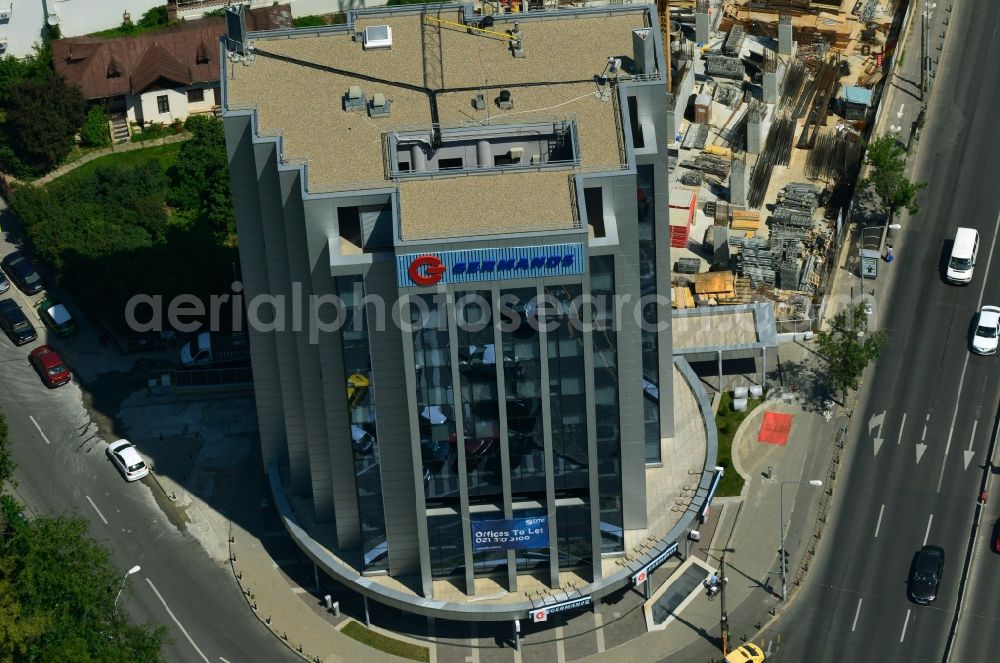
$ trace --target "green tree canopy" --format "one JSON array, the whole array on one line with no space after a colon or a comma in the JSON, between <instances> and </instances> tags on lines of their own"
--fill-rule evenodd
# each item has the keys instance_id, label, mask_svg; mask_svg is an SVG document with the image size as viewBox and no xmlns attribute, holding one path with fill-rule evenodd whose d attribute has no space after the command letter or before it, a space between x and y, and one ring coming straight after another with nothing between
<instances>
[{"instance_id":1,"label":"green tree canopy","mask_svg":"<svg viewBox=\"0 0 1000 663\"><path fill-rule=\"evenodd\" d=\"M51 170L65 158L73 147L73 137L80 128L86 115L86 103L79 89L68 85L63 79L53 73L40 79L29 78L14 84L9 91L9 98L7 107L6 142L19 162L15 164L25 172L19 174L39 175Z\"/></svg>"},{"instance_id":2,"label":"green tree canopy","mask_svg":"<svg viewBox=\"0 0 1000 663\"><path fill-rule=\"evenodd\" d=\"M900 142L899 133L891 133L879 137L867 145L866 154L866 164L870 167L869 174L859 182L862 189L871 187L880 199L889 216L890 222L898 210L905 208L912 214L919 214L919 206L916 199L917 194L927 183L914 183L908 180L905 174L905 150Z\"/></svg>"},{"instance_id":3,"label":"green tree canopy","mask_svg":"<svg viewBox=\"0 0 1000 663\"><path fill-rule=\"evenodd\" d=\"M163 661L162 648L166 635L165 627L130 623L119 605L114 602L125 572L112 565L108 549L87 537L87 522L76 516L39 517L9 529L0 555L0 659L7 661L118 663L122 661Z\"/></svg>"},{"instance_id":4,"label":"green tree canopy","mask_svg":"<svg viewBox=\"0 0 1000 663\"><path fill-rule=\"evenodd\" d=\"M232 205L231 186L223 125L218 119L205 115L195 115L188 118L185 124L186 129L192 133L192 138L184 144L171 174L174 185L170 191L168 202L175 207L199 210L215 230L223 235L232 234L235 228L235 220Z\"/></svg>"},{"instance_id":5,"label":"green tree canopy","mask_svg":"<svg viewBox=\"0 0 1000 663\"><path fill-rule=\"evenodd\" d=\"M816 334L819 352L827 361L827 375L830 385L845 396L848 389L857 389L859 380L870 363L877 359L886 342L886 338L883 332L877 331L866 332L867 316L864 303L851 306L835 315L829 324L829 328Z\"/></svg>"}]
</instances>

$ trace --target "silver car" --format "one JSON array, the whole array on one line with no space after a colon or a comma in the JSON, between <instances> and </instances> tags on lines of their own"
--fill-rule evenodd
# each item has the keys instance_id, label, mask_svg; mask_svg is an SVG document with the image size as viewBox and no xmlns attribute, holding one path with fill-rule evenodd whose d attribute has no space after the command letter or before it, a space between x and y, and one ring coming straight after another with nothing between
<instances>
[{"instance_id":1,"label":"silver car","mask_svg":"<svg viewBox=\"0 0 1000 663\"><path fill-rule=\"evenodd\" d=\"M0 270L0 293L3 293L9 290L10 286L10 283L4 274Z\"/></svg>"}]
</instances>

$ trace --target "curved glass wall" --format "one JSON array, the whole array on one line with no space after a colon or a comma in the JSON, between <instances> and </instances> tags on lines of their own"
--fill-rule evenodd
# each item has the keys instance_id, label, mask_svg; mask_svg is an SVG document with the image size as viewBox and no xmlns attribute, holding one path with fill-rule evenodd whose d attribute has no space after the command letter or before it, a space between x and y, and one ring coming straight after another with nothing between
<instances>
[{"instance_id":1,"label":"curved glass wall","mask_svg":"<svg viewBox=\"0 0 1000 663\"><path fill-rule=\"evenodd\" d=\"M364 568L365 572L388 570L388 552L382 494L374 382L372 372L367 320L363 304L364 294L362 277L358 275L336 278L337 293L344 305L344 324L340 332L346 384L346 398L350 424L350 436L355 471Z\"/></svg>"}]
</instances>

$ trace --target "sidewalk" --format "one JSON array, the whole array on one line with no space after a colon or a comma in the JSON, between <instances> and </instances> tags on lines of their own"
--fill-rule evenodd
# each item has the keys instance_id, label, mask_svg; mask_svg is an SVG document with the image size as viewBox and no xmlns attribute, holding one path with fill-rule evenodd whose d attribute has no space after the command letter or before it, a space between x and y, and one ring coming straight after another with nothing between
<instances>
[{"instance_id":1,"label":"sidewalk","mask_svg":"<svg viewBox=\"0 0 1000 663\"><path fill-rule=\"evenodd\" d=\"M790 560L786 574L789 598L795 591L795 581L813 533L822 495L831 488L828 476L837 433L847 417L829 409L816 372L820 361L807 344L790 343L779 347L779 368L772 394L744 420L734 439L734 464L747 481L740 498L721 498L714 503L724 505L714 537L692 548L692 553L717 570L723 549L729 548L726 557L726 601L731 633L730 648L753 636L779 606L781 587L778 560L781 507L779 503L782 482L806 481L799 485L785 485L783 515L786 529L785 546ZM706 592L699 591L665 630L652 632L604 654L584 660L623 662L647 660L651 649L660 657L705 661L708 656L721 656L720 624L721 599L708 600ZM794 417L787 443L783 446L758 443L757 438L764 412L788 413ZM807 484L810 478L825 481L821 489ZM770 479L765 476L770 467L773 471ZM799 387L794 393L790 390L793 383Z\"/></svg>"}]
</instances>

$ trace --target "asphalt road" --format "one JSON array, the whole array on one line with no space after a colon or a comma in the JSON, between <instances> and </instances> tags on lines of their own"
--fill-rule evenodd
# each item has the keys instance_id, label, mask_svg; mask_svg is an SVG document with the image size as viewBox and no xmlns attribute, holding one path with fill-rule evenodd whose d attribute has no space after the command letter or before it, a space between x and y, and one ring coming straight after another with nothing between
<instances>
[{"instance_id":1,"label":"asphalt road","mask_svg":"<svg viewBox=\"0 0 1000 663\"><path fill-rule=\"evenodd\" d=\"M130 577L128 587L120 599L133 619L167 625L172 640L164 652L171 663L234 663L254 661L299 661L249 611L229 568L212 561L196 541L168 521L157 502L151 477L128 485L105 457L106 433L101 438L83 406L81 390L75 383L49 391L27 361L28 351L47 340L44 331L39 332L40 341L18 348L0 333L0 404L9 425L13 459L16 463L17 496L26 504L30 515L76 512L90 522L90 535L106 544L113 551L112 560L123 572L138 563L142 570ZM2 296L17 298L31 320L24 296L12 290ZM4 255L11 247L4 242L0 250Z\"/></svg>"},{"instance_id":2,"label":"asphalt road","mask_svg":"<svg viewBox=\"0 0 1000 663\"><path fill-rule=\"evenodd\" d=\"M1000 250L994 251L1000 219L1000 188L996 184L1000 137L994 117L983 111L1000 105L1000 36L994 30L1000 19L1000 2L967 0L956 4L950 30L956 44L942 59L921 145L916 178L930 184L922 196L922 214L906 223L894 263L880 265L878 323L889 335L889 344L867 384L865 398L852 423L853 448L850 465L837 490L837 510L805 586L788 611L762 637L775 644L774 661L941 661L958 596L958 584L1000 392L998 357L981 357L969 354L970 321L980 304L1000 304ZM957 662L995 661L1000 645L1000 608L994 592L1000 561L989 557L985 537L977 542L979 566L969 605L970 618L959 635ZM944 547L947 559L944 578L935 603L919 607L907 598L906 583L912 556L925 543ZM943 249L959 225L979 229L981 245L973 283L966 288L943 283L939 267Z\"/></svg>"}]
</instances>

